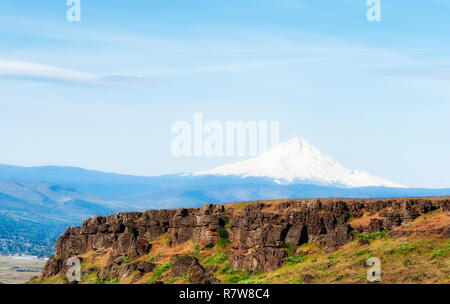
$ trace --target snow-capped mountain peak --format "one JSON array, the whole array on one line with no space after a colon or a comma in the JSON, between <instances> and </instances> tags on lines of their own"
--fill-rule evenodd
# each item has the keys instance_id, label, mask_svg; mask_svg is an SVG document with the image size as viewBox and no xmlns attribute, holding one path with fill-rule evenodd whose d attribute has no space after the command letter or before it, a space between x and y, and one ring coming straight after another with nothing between
<instances>
[{"instance_id":1,"label":"snow-capped mountain peak","mask_svg":"<svg viewBox=\"0 0 450 304\"><path fill-rule=\"evenodd\" d=\"M318 149L305 140L297 137L286 142L282 143L265 153L257 157L244 161L232 164L217 167L211 170L197 173L196 175L217 175L222 176L231 175L245 177L264 177L273 179L279 183L295 183L295 182L354 187L380 186L387 187L405 187L401 185L372 175L367 172L347 169L330 157L321 153Z\"/></svg>"}]
</instances>

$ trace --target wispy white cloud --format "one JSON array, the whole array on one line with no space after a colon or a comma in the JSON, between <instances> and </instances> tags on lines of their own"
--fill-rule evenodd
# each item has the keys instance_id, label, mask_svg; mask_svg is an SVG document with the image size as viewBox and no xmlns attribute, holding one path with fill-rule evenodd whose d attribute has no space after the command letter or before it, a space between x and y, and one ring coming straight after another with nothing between
<instances>
[{"instance_id":1,"label":"wispy white cloud","mask_svg":"<svg viewBox=\"0 0 450 304\"><path fill-rule=\"evenodd\" d=\"M77 71L38 63L18 61L0 60L0 77L7 79L17 79L49 83L79 84L96 85L102 85L106 86L110 85L121 86L145 86L154 85L162 82L142 77L125 75L101 75Z\"/></svg>"}]
</instances>

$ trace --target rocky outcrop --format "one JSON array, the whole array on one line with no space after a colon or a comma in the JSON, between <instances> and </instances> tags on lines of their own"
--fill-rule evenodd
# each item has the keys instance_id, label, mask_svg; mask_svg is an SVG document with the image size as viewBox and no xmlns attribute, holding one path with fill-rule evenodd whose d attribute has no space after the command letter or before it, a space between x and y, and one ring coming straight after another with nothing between
<instances>
[{"instance_id":1,"label":"rocky outcrop","mask_svg":"<svg viewBox=\"0 0 450 304\"><path fill-rule=\"evenodd\" d=\"M230 264L231 268L235 269L239 269L254 270L258 272L267 272L272 271L280 267L283 263L283 259L287 257L286 251L280 248L259 248L254 251L247 254L238 254L232 257Z\"/></svg>"},{"instance_id":2,"label":"rocky outcrop","mask_svg":"<svg viewBox=\"0 0 450 304\"><path fill-rule=\"evenodd\" d=\"M196 258L188 256L173 256L172 274L174 277L178 277L187 276L190 282L194 284L207 284L214 283L213 279L211 274L206 271Z\"/></svg>"},{"instance_id":3,"label":"rocky outcrop","mask_svg":"<svg viewBox=\"0 0 450 304\"><path fill-rule=\"evenodd\" d=\"M156 265L152 263L143 261L138 261L127 263L125 263L123 258L120 257L113 260L110 260L106 266L102 268L98 274L98 278L102 281L107 280L112 280L117 278L119 281L124 279L135 273L134 280L138 280L143 274L148 273L153 271Z\"/></svg>"},{"instance_id":4,"label":"rocky outcrop","mask_svg":"<svg viewBox=\"0 0 450 304\"><path fill-rule=\"evenodd\" d=\"M250 203L224 206L207 204L200 208L169 210L152 210L142 213L121 213L105 217L95 217L84 221L80 227L68 229L55 243L55 257L49 259L41 275L46 278L63 272L64 262L67 258L79 255L89 251L100 252L110 251L108 263L99 273L99 278L121 279L137 272L135 280L140 278L140 274L152 271L155 266L150 263L136 262L123 265L124 258L137 259L147 254L151 249L151 241L167 232L170 246L177 246L191 239L201 249L212 247L225 235L228 239L231 256L230 267L236 269L248 269L263 272L274 270L283 264L288 248L294 250L300 245L313 242L324 248L332 250L351 241L354 237L353 230L369 233L385 230L391 231L412 221L421 215L439 209L445 212L450 211L450 200L446 198L430 199L340 200L325 199L321 200L292 200L280 202ZM172 270L174 277L187 274L192 282L203 283L208 280L208 273L194 258L176 256ZM445 227L435 233L448 237L449 227ZM352 226L352 219L369 219Z\"/></svg>"},{"instance_id":5,"label":"rocky outcrop","mask_svg":"<svg viewBox=\"0 0 450 304\"><path fill-rule=\"evenodd\" d=\"M196 227L193 231L193 238L195 243L202 249L214 246L217 241L220 237L218 233L219 229L223 228L227 218L231 216L226 214L224 206L220 205L215 205L207 204L200 208L198 214L196 217Z\"/></svg>"},{"instance_id":6,"label":"rocky outcrop","mask_svg":"<svg viewBox=\"0 0 450 304\"><path fill-rule=\"evenodd\" d=\"M155 264L143 261L139 261L139 262L128 263L128 264L123 265L117 273L116 278L117 276L119 280L121 280L129 276L136 271L137 271L142 274L152 272L156 266Z\"/></svg>"},{"instance_id":7,"label":"rocky outcrop","mask_svg":"<svg viewBox=\"0 0 450 304\"><path fill-rule=\"evenodd\" d=\"M51 277L58 273L62 272L63 264L63 259L55 257L52 257L47 260L45 267L43 269L41 274L42 278L46 279Z\"/></svg>"}]
</instances>

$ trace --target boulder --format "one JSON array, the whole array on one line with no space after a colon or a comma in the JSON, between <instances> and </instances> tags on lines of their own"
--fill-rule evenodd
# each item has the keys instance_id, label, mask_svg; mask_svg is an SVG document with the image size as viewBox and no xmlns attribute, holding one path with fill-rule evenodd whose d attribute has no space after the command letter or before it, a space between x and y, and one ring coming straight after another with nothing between
<instances>
[{"instance_id":1,"label":"boulder","mask_svg":"<svg viewBox=\"0 0 450 304\"><path fill-rule=\"evenodd\" d=\"M42 276L44 279L52 277L58 274L62 270L63 266L63 260L60 258L54 257L50 257L47 261L42 271Z\"/></svg>"},{"instance_id":2,"label":"boulder","mask_svg":"<svg viewBox=\"0 0 450 304\"><path fill-rule=\"evenodd\" d=\"M172 273L173 277L180 277L186 275L193 284L198 284L205 283L205 281L208 277L208 274L202 266L201 266L196 258L188 256L176 256L173 258Z\"/></svg>"},{"instance_id":3,"label":"boulder","mask_svg":"<svg viewBox=\"0 0 450 304\"><path fill-rule=\"evenodd\" d=\"M230 263L230 267L233 269L237 269L252 270L260 272L267 272L272 271L278 268L282 265L284 260L287 256L287 253L283 249L273 248L262 248L255 251L245 255L236 255L231 258Z\"/></svg>"},{"instance_id":4,"label":"boulder","mask_svg":"<svg viewBox=\"0 0 450 304\"><path fill-rule=\"evenodd\" d=\"M127 253L128 257L133 258L137 258L147 254L150 250L152 246L151 245L147 240L140 238L133 242L130 246Z\"/></svg>"},{"instance_id":5,"label":"boulder","mask_svg":"<svg viewBox=\"0 0 450 304\"><path fill-rule=\"evenodd\" d=\"M374 218L375 219L371 219L368 225L364 228L364 232L369 233L379 232L383 230L383 221L382 219Z\"/></svg>"}]
</instances>

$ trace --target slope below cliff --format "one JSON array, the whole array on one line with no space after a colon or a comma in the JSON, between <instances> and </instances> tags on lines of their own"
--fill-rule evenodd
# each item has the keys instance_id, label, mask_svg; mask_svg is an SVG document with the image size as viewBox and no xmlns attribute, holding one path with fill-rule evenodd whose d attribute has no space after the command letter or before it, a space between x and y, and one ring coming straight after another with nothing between
<instances>
[{"instance_id":1,"label":"slope below cliff","mask_svg":"<svg viewBox=\"0 0 450 304\"><path fill-rule=\"evenodd\" d=\"M450 197L437 198L368 200L343 199L307 200L286 200L242 203L226 205L206 205L200 208L169 210L152 210L142 213L122 213L106 217L95 217L84 221L81 227L70 228L55 243L55 256L48 260L41 278L32 281L38 283L65 283L66 260L71 257L79 257L82 261L82 283L153 283L157 282L174 283L232 283L363 282L366 271L362 262L370 256L378 257L389 266L392 274L384 280L392 283L400 279L398 271L404 274L404 282L413 282L424 270L431 275L425 282L449 282L450 267L448 263L450 230Z\"/></svg>"}]
</instances>

